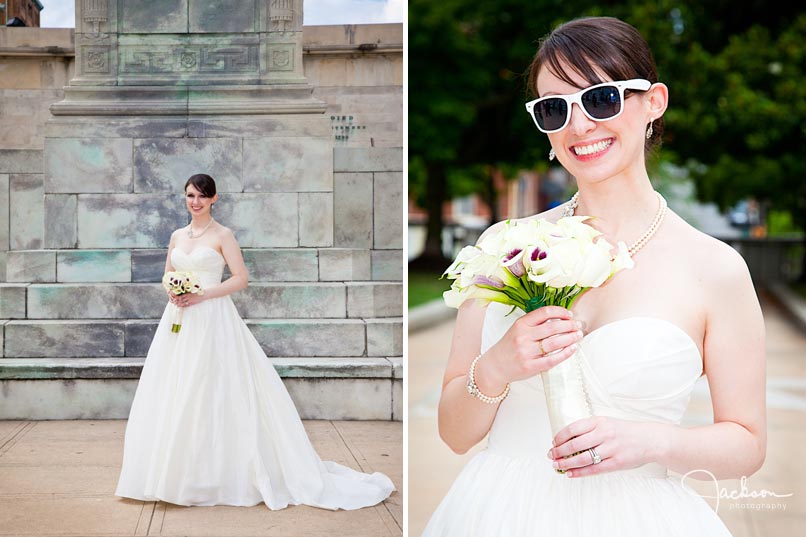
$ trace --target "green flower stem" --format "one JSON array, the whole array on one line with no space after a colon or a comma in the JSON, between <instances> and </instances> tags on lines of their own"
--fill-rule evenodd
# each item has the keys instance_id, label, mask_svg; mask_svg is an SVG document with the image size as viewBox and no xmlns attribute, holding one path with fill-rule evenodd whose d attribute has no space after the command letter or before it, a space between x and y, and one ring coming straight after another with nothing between
<instances>
[{"instance_id":1,"label":"green flower stem","mask_svg":"<svg viewBox=\"0 0 806 537\"><path fill-rule=\"evenodd\" d=\"M529 296L525 301L525 307L521 308L528 313L544 306L554 305L570 309L582 293L588 289L577 286L570 286L562 288L556 288L530 282L525 285L528 287Z\"/></svg>"},{"instance_id":2,"label":"green flower stem","mask_svg":"<svg viewBox=\"0 0 806 537\"><path fill-rule=\"evenodd\" d=\"M537 309L545 305L544 301L544 297L538 296L534 296L527 301L525 311L528 313Z\"/></svg>"},{"instance_id":3,"label":"green flower stem","mask_svg":"<svg viewBox=\"0 0 806 537\"><path fill-rule=\"evenodd\" d=\"M525 303L525 299L518 294L513 292L513 288L509 287L500 288L492 286L480 284L475 284L476 287L493 291L497 293L500 298L490 298L490 300L508 305L514 305L522 308Z\"/></svg>"}]
</instances>

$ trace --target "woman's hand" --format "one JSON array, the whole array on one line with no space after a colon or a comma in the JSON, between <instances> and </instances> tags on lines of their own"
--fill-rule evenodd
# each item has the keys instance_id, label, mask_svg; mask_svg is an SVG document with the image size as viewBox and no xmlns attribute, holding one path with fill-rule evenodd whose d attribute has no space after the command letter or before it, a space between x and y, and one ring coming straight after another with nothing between
<instances>
[{"instance_id":1,"label":"woman's hand","mask_svg":"<svg viewBox=\"0 0 806 537\"><path fill-rule=\"evenodd\" d=\"M547 455L552 460L555 469L570 470L565 474L572 478L594 475L619 470L629 470L657 460L665 437L664 428L659 423L627 421L608 417L597 416L576 421L561 430L554 438L554 446ZM594 448L601 459L600 463L594 464L590 448ZM563 458L578 452L582 452L569 458Z\"/></svg>"},{"instance_id":2,"label":"woman's hand","mask_svg":"<svg viewBox=\"0 0 806 537\"><path fill-rule=\"evenodd\" d=\"M170 302L174 304L179 307L187 307L192 306L204 301L205 299L204 295L195 294L191 293L185 293L181 295L177 295L172 292L169 293L170 298Z\"/></svg>"},{"instance_id":3,"label":"woman's hand","mask_svg":"<svg viewBox=\"0 0 806 537\"><path fill-rule=\"evenodd\" d=\"M572 313L565 308L554 306L546 306L528 313L517 320L504 335L485 355L478 363L476 369L477 384L483 393L494 394L500 393L508 383L531 377L553 367L573 355L577 344L583 337L579 323L572 319Z\"/></svg>"}]
</instances>

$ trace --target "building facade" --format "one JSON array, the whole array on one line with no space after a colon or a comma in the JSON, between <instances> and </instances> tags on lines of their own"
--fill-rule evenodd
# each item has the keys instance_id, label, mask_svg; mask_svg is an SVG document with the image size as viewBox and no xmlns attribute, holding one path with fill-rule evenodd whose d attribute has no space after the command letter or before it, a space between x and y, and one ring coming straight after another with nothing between
<instances>
[{"instance_id":1,"label":"building facade","mask_svg":"<svg viewBox=\"0 0 806 537\"><path fill-rule=\"evenodd\" d=\"M40 27L40 11L45 8L39 0L5 0L0 6L0 21L4 27L11 20L15 18L19 19L27 27Z\"/></svg>"}]
</instances>

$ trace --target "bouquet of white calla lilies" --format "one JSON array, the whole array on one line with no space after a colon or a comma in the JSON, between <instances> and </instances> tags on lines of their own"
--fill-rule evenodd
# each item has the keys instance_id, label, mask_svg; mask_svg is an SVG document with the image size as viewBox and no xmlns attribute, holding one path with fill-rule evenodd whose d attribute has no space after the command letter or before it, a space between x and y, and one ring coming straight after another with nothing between
<instances>
[{"instance_id":1,"label":"bouquet of white calla lilies","mask_svg":"<svg viewBox=\"0 0 806 537\"><path fill-rule=\"evenodd\" d=\"M527 312L546 305L556 305L570 308L577 297L588 288L600 286L618 271L634 266L625 244L620 242L613 257L613 246L602 237L600 232L584 222L588 217L562 217L555 224L545 220L506 221L499 231L486 237L475 246L464 246L443 276L454 280L450 290L444 293L445 303L452 307L459 307L464 301L472 298L499 302L517 307Z\"/></svg>"},{"instance_id":2,"label":"bouquet of white calla lilies","mask_svg":"<svg viewBox=\"0 0 806 537\"><path fill-rule=\"evenodd\" d=\"M162 284L166 291L172 292L176 295L180 295L188 293L203 295L204 293L198 278L193 272L170 271L163 275ZM173 314L174 318L171 329L172 333L178 333L181 329L181 322L183 314L183 309L172 304L174 310Z\"/></svg>"},{"instance_id":3,"label":"bouquet of white calla lilies","mask_svg":"<svg viewBox=\"0 0 806 537\"><path fill-rule=\"evenodd\" d=\"M601 233L586 223L584 216L566 216L553 223L543 220L506 221L499 231L483 238L476 246L465 246L443 276L453 280L452 287L442 295L448 306L457 308L467 300L476 299L501 303L519 308L527 313L543 306L558 306L570 308L581 293L590 288L600 286L620 270L634 267L625 243L618 243L615 254L613 246L605 240ZM580 361L582 352L579 347L573 356L541 374L553 436L571 422L590 416L590 408L585 389Z\"/></svg>"}]
</instances>

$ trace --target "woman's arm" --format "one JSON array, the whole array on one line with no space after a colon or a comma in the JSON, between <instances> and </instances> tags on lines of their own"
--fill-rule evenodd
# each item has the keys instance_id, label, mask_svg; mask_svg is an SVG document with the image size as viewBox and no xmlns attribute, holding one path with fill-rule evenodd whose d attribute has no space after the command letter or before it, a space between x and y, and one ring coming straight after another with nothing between
<instances>
[{"instance_id":1,"label":"woman's arm","mask_svg":"<svg viewBox=\"0 0 806 537\"><path fill-rule=\"evenodd\" d=\"M706 470L718 479L735 478L752 475L764 462L766 451L766 396L764 323L758 300L746 265L740 255L728 246L720 243L718 250L709 249L708 257L719 270L693 292L702 292L706 311L706 326L704 344L704 369L709 381L714 415L714 424L690 428L664 423L627 421L604 417L587 418L573 423L556 434L549 456L563 470L572 469L572 477L582 477L617 470L631 469L651 462L657 462L683 475L696 470ZM599 464L591 465L591 456L587 451L567 459L563 457L595 447L604 460ZM711 479L710 475L701 472L690 474L693 479Z\"/></svg>"},{"instance_id":2,"label":"woman's arm","mask_svg":"<svg viewBox=\"0 0 806 537\"><path fill-rule=\"evenodd\" d=\"M715 423L707 426L688 428L673 427L665 437L659 455L659 462L680 474L697 469L709 470L718 479L748 476L756 472L764 463L766 452L766 407L765 328L761 310L749 272L743 259L735 250L726 246L719 272L710 283L704 347L704 367L709 383Z\"/></svg>"},{"instance_id":3,"label":"woman's arm","mask_svg":"<svg viewBox=\"0 0 806 537\"><path fill-rule=\"evenodd\" d=\"M221 232L221 246L223 255L231 273L231 277L217 285L205 290L202 297L206 299L222 297L246 288L248 285L248 272L243 260L242 253L235 237L230 229L224 228Z\"/></svg>"},{"instance_id":4,"label":"woman's arm","mask_svg":"<svg viewBox=\"0 0 806 537\"><path fill-rule=\"evenodd\" d=\"M479 390L485 395L494 397L502 393L508 383L533 376L557 364L574 354L576 344L582 337L579 324L571 321L572 313L564 308L544 307L529 313L518 319L502 338L479 359L476 365L474 379ZM487 404L467 392L468 373L472 362L480 354L482 330L487 307L481 302L473 300L459 306L438 409L438 425L441 438L456 453L463 454L483 439L492 426L499 404ZM487 236L499 231L504 222L499 222L486 230L479 239L478 244ZM542 350L552 356L543 356L538 341L553 335L558 336L542 342ZM548 319L561 319L565 321L548 323ZM547 217L550 211L540 216Z\"/></svg>"},{"instance_id":5,"label":"woman's arm","mask_svg":"<svg viewBox=\"0 0 806 537\"><path fill-rule=\"evenodd\" d=\"M572 355L576 344L583 337L578 325L571 318L571 312L561 307L544 307L520 317L501 339L477 361L474 378L480 391L489 396L496 396L504 390L507 383L531 377L554 366ZM482 327L486 310L485 306L472 301L464 304L459 308L448 363L444 377L438 415L440 437L454 452L463 453L482 440L492 426L499 404L486 404L468 393L466 387L470 365L480 352ZM548 353L557 352L547 356L542 355L539 343L542 339L542 349Z\"/></svg>"},{"instance_id":6,"label":"woman's arm","mask_svg":"<svg viewBox=\"0 0 806 537\"><path fill-rule=\"evenodd\" d=\"M497 412L498 405L486 404L468 394L466 390L467 375L471 362L479 352L481 341L481 330L486 309L474 300L459 307L448 362L443 380L442 392L438 408L438 425L440 437L456 453L464 453L484 438L489 430ZM492 378L495 372L485 371L483 360L479 361L475 374L475 380L480 390L487 395L496 396L504 389L506 383Z\"/></svg>"},{"instance_id":7,"label":"woman's arm","mask_svg":"<svg viewBox=\"0 0 806 537\"><path fill-rule=\"evenodd\" d=\"M165 269L164 273L170 272L174 270L171 261L171 255L172 251L175 246L175 238L177 231L174 231L170 238L165 265Z\"/></svg>"}]
</instances>

